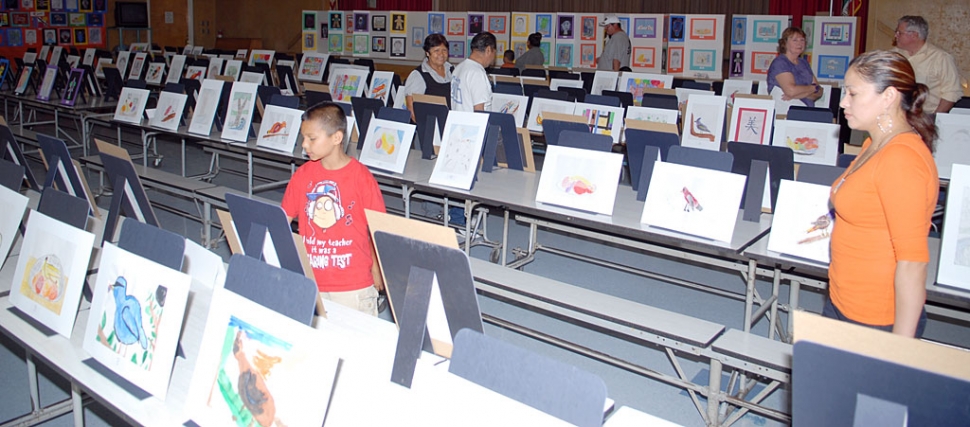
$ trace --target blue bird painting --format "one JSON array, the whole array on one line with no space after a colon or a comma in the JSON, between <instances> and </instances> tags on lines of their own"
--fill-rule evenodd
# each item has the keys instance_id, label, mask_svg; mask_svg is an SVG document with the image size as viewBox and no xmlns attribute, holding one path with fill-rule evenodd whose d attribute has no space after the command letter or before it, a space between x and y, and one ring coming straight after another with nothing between
<instances>
[{"instance_id":1,"label":"blue bird painting","mask_svg":"<svg viewBox=\"0 0 970 427\"><path fill-rule=\"evenodd\" d=\"M143 349L148 349L148 340L142 324L141 305L136 298L127 294L127 281L123 276L119 276L114 284L110 286L111 291L113 295L115 304L114 325L115 334L119 342L126 345L132 345L137 342Z\"/></svg>"}]
</instances>

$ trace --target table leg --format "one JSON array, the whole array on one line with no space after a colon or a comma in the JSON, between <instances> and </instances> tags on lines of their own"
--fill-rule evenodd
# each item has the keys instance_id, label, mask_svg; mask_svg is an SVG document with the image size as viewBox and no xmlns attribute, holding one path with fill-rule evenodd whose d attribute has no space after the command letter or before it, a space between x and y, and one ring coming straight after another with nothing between
<instances>
[{"instance_id":1,"label":"table leg","mask_svg":"<svg viewBox=\"0 0 970 427\"><path fill-rule=\"evenodd\" d=\"M757 264L755 260L751 259L748 262L748 272L747 276L744 320L744 332L750 332L752 320L753 300L754 290L756 278L756 272Z\"/></svg>"},{"instance_id":2,"label":"table leg","mask_svg":"<svg viewBox=\"0 0 970 427\"><path fill-rule=\"evenodd\" d=\"M778 323L777 317L778 313L778 298L781 276L780 270L776 270L774 271L772 292L773 300L771 304L771 314L769 326L769 339L774 339L775 335L776 327Z\"/></svg>"},{"instance_id":3,"label":"table leg","mask_svg":"<svg viewBox=\"0 0 970 427\"><path fill-rule=\"evenodd\" d=\"M709 375L709 388L707 407L707 422L709 426L715 426L719 425L719 407L721 400L720 396L721 392L722 363L718 360L712 357L711 361Z\"/></svg>"},{"instance_id":4,"label":"table leg","mask_svg":"<svg viewBox=\"0 0 970 427\"><path fill-rule=\"evenodd\" d=\"M251 150L247 150L248 174L247 173L248 185L248 193L250 197L253 195L253 186L254 164L253 155Z\"/></svg>"},{"instance_id":5,"label":"table leg","mask_svg":"<svg viewBox=\"0 0 970 427\"><path fill-rule=\"evenodd\" d=\"M186 140L183 136L181 139L181 176L186 178Z\"/></svg>"},{"instance_id":6,"label":"table leg","mask_svg":"<svg viewBox=\"0 0 970 427\"><path fill-rule=\"evenodd\" d=\"M800 288L801 283L798 280L790 279L789 315L787 324L788 336L792 338L793 330L792 313L798 309L799 298ZM776 275L779 269L776 266Z\"/></svg>"},{"instance_id":7,"label":"table leg","mask_svg":"<svg viewBox=\"0 0 970 427\"><path fill-rule=\"evenodd\" d=\"M509 210L505 208L503 218L503 232L501 246L501 265L506 267L507 261L507 246L509 231L509 223L510 217Z\"/></svg>"},{"instance_id":8,"label":"table leg","mask_svg":"<svg viewBox=\"0 0 970 427\"><path fill-rule=\"evenodd\" d=\"M470 244L472 239L471 228L471 224L473 215L472 212L474 205L471 201L466 199L465 202L464 216L465 218L465 240L464 245L466 254L470 254Z\"/></svg>"},{"instance_id":9,"label":"table leg","mask_svg":"<svg viewBox=\"0 0 970 427\"><path fill-rule=\"evenodd\" d=\"M74 419L74 426L84 426L84 417L82 395L82 391L76 385L72 383L72 388L71 392L72 396L72 403Z\"/></svg>"},{"instance_id":10,"label":"table leg","mask_svg":"<svg viewBox=\"0 0 970 427\"><path fill-rule=\"evenodd\" d=\"M401 184L402 194L402 198L404 210L404 215L406 219L410 219L410 193L408 188L406 184Z\"/></svg>"},{"instance_id":11,"label":"table leg","mask_svg":"<svg viewBox=\"0 0 970 427\"><path fill-rule=\"evenodd\" d=\"M26 349L26 358L25 356L27 367L29 388L32 412L37 413L42 409L40 400L38 384L38 380L35 362L30 351Z\"/></svg>"}]
</instances>

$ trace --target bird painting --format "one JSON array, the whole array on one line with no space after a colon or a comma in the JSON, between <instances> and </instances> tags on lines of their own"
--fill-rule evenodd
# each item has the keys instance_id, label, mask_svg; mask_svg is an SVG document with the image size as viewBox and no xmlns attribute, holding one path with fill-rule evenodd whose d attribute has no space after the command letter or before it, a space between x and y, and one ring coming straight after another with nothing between
<instances>
[{"instance_id":1,"label":"bird painting","mask_svg":"<svg viewBox=\"0 0 970 427\"><path fill-rule=\"evenodd\" d=\"M699 138L707 139L713 142L715 138L712 131L704 124L701 121L700 117L695 118L694 114L691 114L691 121L692 125L690 128L690 132L692 136Z\"/></svg>"},{"instance_id":2,"label":"bird painting","mask_svg":"<svg viewBox=\"0 0 970 427\"><path fill-rule=\"evenodd\" d=\"M268 357L260 352L254 361L255 367L248 360L243 348L243 331L239 330L235 338L232 350L238 364L239 372L237 387L238 394L243 404L259 425L267 427L273 424L276 411L274 398L267 386L265 378L269 373L269 369L281 359L277 357Z\"/></svg>"},{"instance_id":3,"label":"bird painting","mask_svg":"<svg viewBox=\"0 0 970 427\"><path fill-rule=\"evenodd\" d=\"M138 300L134 297L127 294L127 281L123 276L119 276L114 284L109 287L115 302L114 325L115 335L120 343L127 345L131 345L138 343L144 351L148 349L148 339L142 324L142 307Z\"/></svg>"}]
</instances>

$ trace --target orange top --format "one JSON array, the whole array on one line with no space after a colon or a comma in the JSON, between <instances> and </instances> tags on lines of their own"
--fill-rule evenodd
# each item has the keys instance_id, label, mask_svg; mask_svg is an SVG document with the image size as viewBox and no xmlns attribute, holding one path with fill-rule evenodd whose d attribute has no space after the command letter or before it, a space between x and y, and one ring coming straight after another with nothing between
<instances>
[{"instance_id":1,"label":"orange top","mask_svg":"<svg viewBox=\"0 0 970 427\"><path fill-rule=\"evenodd\" d=\"M830 296L835 306L850 319L872 325L893 325L895 320L895 297L894 280L897 261L929 262L928 235L931 217L938 199L939 185L937 170L931 153L917 133L905 133L895 137L864 165L847 177L844 173L833 185L831 200L835 210L835 222L831 239L831 261L829 270ZM871 138L864 141L864 147L871 145Z\"/></svg>"}]
</instances>

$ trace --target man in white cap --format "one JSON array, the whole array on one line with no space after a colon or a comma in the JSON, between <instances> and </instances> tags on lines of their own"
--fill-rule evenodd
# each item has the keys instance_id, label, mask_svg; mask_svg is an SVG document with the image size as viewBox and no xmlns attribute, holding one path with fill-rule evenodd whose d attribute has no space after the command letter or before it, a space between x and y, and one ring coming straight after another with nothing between
<instances>
[{"instance_id":1,"label":"man in white cap","mask_svg":"<svg viewBox=\"0 0 970 427\"><path fill-rule=\"evenodd\" d=\"M619 18L615 15L606 15L600 26L605 27L605 31L609 39L604 47L602 55L597 59L597 70L619 71L621 67L630 67L631 43L627 34L623 30Z\"/></svg>"}]
</instances>

